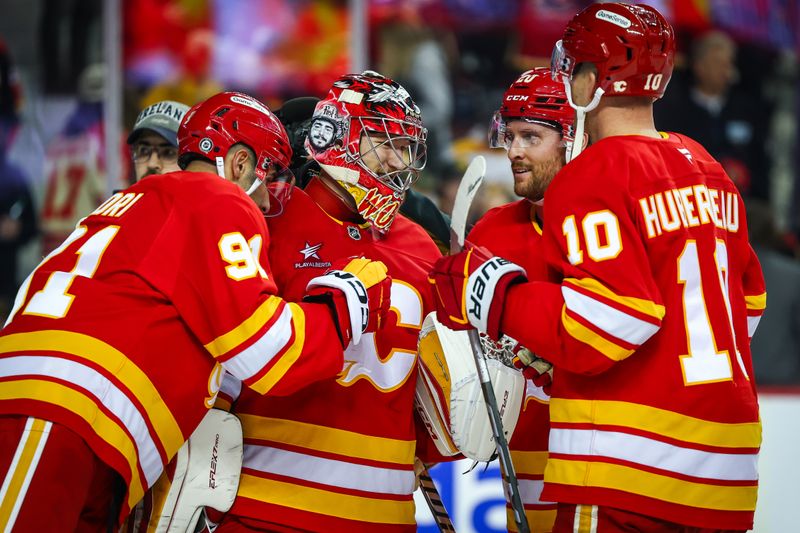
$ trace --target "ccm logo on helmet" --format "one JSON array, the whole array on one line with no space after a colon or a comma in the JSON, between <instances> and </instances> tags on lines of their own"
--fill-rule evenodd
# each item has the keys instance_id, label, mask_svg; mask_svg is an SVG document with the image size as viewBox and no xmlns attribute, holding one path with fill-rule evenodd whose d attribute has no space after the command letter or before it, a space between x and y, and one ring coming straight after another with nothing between
<instances>
[{"instance_id":1,"label":"ccm logo on helmet","mask_svg":"<svg viewBox=\"0 0 800 533\"><path fill-rule=\"evenodd\" d=\"M618 26L625 29L629 28L631 25L631 21L626 18L622 16L607 10L599 10L595 15L597 19L603 20L609 22Z\"/></svg>"},{"instance_id":2,"label":"ccm logo on helmet","mask_svg":"<svg viewBox=\"0 0 800 533\"><path fill-rule=\"evenodd\" d=\"M520 101L527 101L530 97L526 95L510 95L505 99L507 100Z\"/></svg>"}]
</instances>

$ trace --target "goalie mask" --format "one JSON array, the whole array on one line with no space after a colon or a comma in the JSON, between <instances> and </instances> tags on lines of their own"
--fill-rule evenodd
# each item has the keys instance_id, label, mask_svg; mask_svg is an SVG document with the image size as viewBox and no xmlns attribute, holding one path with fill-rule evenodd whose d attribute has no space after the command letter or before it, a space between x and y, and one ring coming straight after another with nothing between
<instances>
[{"instance_id":1,"label":"goalie mask","mask_svg":"<svg viewBox=\"0 0 800 533\"><path fill-rule=\"evenodd\" d=\"M507 134L507 124L514 120L521 120L554 128L560 131L568 152L574 140L574 111L568 103L563 85L553 80L548 68L541 67L524 72L504 93L502 106L495 112L489 132L489 145L493 148L510 148L510 140Z\"/></svg>"},{"instance_id":2,"label":"goalie mask","mask_svg":"<svg viewBox=\"0 0 800 533\"><path fill-rule=\"evenodd\" d=\"M264 104L248 95L234 92L223 92L195 105L185 115L178 130L179 159L183 169L192 158L206 159L215 163L218 174L224 178L224 159L231 147L239 143L244 144L254 152L256 159L254 171L256 179L246 194L251 195L262 183L267 186L271 198L269 215L278 214L291 192L294 179L289 167L292 157L292 151L289 139L283 126Z\"/></svg>"},{"instance_id":3,"label":"goalie mask","mask_svg":"<svg viewBox=\"0 0 800 533\"><path fill-rule=\"evenodd\" d=\"M426 130L422 125L420 110L403 87L392 80L372 71L366 71L361 74L346 75L335 81L327 96L316 105L306 140L306 147L324 171L353 197L359 214L380 233L387 233L407 192L426 163Z\"/></svg>"}]
</instances>

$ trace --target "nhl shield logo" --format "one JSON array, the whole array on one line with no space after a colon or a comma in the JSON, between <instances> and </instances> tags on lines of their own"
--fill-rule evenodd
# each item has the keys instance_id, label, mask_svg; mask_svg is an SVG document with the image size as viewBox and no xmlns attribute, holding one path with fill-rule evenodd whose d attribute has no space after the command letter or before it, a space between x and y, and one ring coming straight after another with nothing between
<instances>
[{"instance_id":1,"label":"nhl shield logo","mask_svg":"<svg viewBox=\"0 0 800 533\"><path fill-rule=\"evenodd\" d=\"M349 236L354 240L359 240L361 239L361 235L357 227L352 226L348 226L347 229Z\"/></svg>"},{"instance_id":2,"label":"nhl shield logo","mask_svg":"<svg viewBox=\"0 0 800 533\"><path fill-rule=\"evenodd\" d=\"M214 145L211 139L207 137L204 137L200 142L198 147L202 152L207 153L211 151L214 146Z\"/></svg>"}]
</instances>

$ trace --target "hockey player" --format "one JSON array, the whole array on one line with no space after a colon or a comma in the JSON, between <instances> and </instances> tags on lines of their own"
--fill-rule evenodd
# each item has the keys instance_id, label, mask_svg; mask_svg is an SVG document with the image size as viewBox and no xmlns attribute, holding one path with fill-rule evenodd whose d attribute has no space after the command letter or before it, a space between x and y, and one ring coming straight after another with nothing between
<instances>
[{"instance_id":1,"label":"hockey player","mask_svg":"<svg viewBox=\"0 0 800 533\"><path fill-rule=\"evenodd\" d=\"M189 110L180 128L180 164L185 170L148 178L113 196L80 222L72 235L35 269L18 293L14 309L0 337L0 468L4 479L0 493L0 524L8 531L107 531L137 502L213 404L224 369L260 393L286 394L321 376L336 374L343 367L342 347L378 325L390 285L383 264L356 259L342 271L323 273L298 292L298 300L305 294L320 303L288 303L278 297L267 259L269 236L262 211L280 207L269 192L278 189L291 154L284 129L262 103L241 93L221 93Z\"/></svg>"},{"instance_id":2,"label":"hockey player","mask_svg":"<svg viewBox=\"0 0 800 533\"><path fill-rule=\"evenodd\" d=\"M178 129L182 119L189 107L184 104L174 101L166 100L152 104L141 111L137 117L133 128L127 139L132 154L135 182L149 175L165 173L180 170L178 166L178 143L177 139Z\"/></svg>"},{"instance_id":3,"label":"hockey player","mask_svg":"<svg viewBox=\"0 0 800 533\"><path fill-rule=\"evenodd\" d=\"M562 282L525 281L522 268L474 248L438 263L432 275L438 293L439 319L463 330L461 319L496 338L506 333L556 366L550 404L551 430L542 499L559 502L554 531L744 531L752 527L757 491L757 461L761 432L748 342L766 305L761 269L750 246L742 199L721 166L697 143L679 134L657 132L653 125L652 104L663 95L673 69L674 31L660 13L646 5L603 3L590 5L571 20L553 54L552 72L564 84L571 105L576 109L576 136L586 127L593 144L571 161L548 187L543 232L544 256Z\"/></svg>"},{"instance_id":4,"label":"hockey player","mask_svg":"<svg viewBox=\"0 0 800 533\"><path fill-rule=\"evenodd\" d=\"M542 227L545 191L557 172L564 166L566 150L573 144L574 113L567 100L563 85L552 80L549 69L538 68L523 73L505 92L501 106L493 118L489 138L491 148L506 148L514 181L514 192L521 200L489 210L475 225L469 235L470 242L487 248L493 253L511 260L525 268L529 280L548 280L547 266L542 253ZM529 379L521 414L509 446L519 483L528 521L532 532L543 533L551 531L555 517L555 503L542 501L540 496L547 453L549 418L548 407L549 395ZM507 525L510 531L516 531L516 526L509 506Z\"/></svg>"},{"instance_id":5,"label":"hockey player","mask_svg":"<svg viewBox=\"0 0 800 533\"><path fill-rule=\"evenodd\" d=\"M282 237L270 250L270 260L277 283L288 300L301 295L307 280L326 270L335 258L359 253L385 262L392 277L392 309L386 322L376 333L367 335L360 345L347 347L343 370L337 378L317 382L298 394L268 398L243 391L233 409L242 421L245 440L244 461L237 499L217 531L300 531L333 532L416 531L413 492L415 485L414 456L430 459L417 444L413 403L417 371L417 339L425 314L433 309L426 274L440 252L424 230L398 213L399 206L425 161L425 133L416 104L398 83L370 71L336 79L327 96L316 105L306 147L320 167L303 191L295 190L282 215L269 219L270 231Z\"/></svg>"},{"instance_id":6,"label":"hockey player","mask_svg":"<svg viewBox=\"0 0 800 533\"><path fill-rule=\"evenodd\" d=\"M298 97L287 101L274 113L281 121L286 129L292 145L293 153L292 170L300 187L305 187L307 181L310 176L316 173L317 163L310 157L305 146L305 141L308 135L314 110L320 98L312 97ZM446 251L449 246L449 232L450 220L449 216L439 210L433 202L422 193L412 188L407 190L399 211L403 215L423 227L442 251Z\"/></svg>"}]
</instances>

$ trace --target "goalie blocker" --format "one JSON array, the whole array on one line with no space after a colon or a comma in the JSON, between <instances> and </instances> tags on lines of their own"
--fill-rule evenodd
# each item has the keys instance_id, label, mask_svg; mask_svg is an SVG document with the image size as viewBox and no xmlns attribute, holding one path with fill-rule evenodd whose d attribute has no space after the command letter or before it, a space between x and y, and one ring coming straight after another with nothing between
<instances>
[{"instance_id":1,"label":"goalie blocker","mask_svg":"<svg viewBox=\"0 0 800 533\"><path fill-rule=\"evenodd\" d=\"M441 324L436 318L435 313L431 313L424 320L418 343L419 361L418 377L415 395L415 406L439 452L448 457L460 453L475 461L489 461L494 455L496 448L479 378L476 372L467 331L454 331ZM511 368L494 358L487 358L487 364L507 439L511 438L518 419L525 393L525 380L518 370Z\"/></svg>"}]
</instances>

